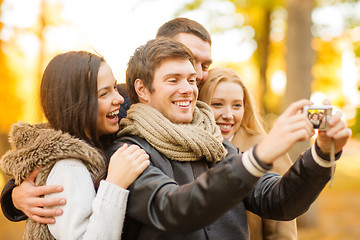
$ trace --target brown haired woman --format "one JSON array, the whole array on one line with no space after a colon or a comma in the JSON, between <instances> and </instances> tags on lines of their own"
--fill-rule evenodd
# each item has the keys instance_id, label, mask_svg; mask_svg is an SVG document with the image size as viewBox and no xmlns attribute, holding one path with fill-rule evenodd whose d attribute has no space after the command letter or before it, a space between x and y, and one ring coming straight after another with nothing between
<instances>
[{"instance_id":1,"label":"brown haired woman","mask_svg":"<svg viewBox=\"0 0 360 240\"><path fill-rule=\"evenodd\" d=\"M199 100L205 102L210 105L213 111L217 125L220 127L223 137L229 140L242 151L245 151L260 141L264 137L266 133L261 123L250 93L238 75L234 70L227 68L215 68L210 70L207 80L200 91ZM290 221L277 221L262 218L248 211L247 212L247 218L249 226L250 240L277 239L297 239L296 220ZM287 155L280 158L273 163L273 172L281 174L285 173L291 165L290 159Z\"/></svg>"},{"instance_id":2,"label":"brown haired woman","mask_svg":"<svg viewBox=\"0 0 360 240\"><path fill-rule=\"evenodd\" d=\"M128 193L127 188L149 164L148 156L143 150L136 146L123 146L116 151L110 160L106 179L100 182L97 192L94 187L94 181L99 172L104 169L107 162L103 151L115 134L119 130L117 114L123 99L116 89L116 81L110 68L103 58L88 52L80 51L61 54L53 58L45 69L40 88L41 104L48 123L31 124L19 122L13 126L10 135L13 148L4 155L1 160L1 169L15 179L15 183L19 184L34 170L40 168L36 181L36 185L62 185L65 191L43 196L47 198L66 198L66 205L62 206L63 215L55 217L56 222L51 224L38 223L29 218L26 224L24 239L120 239L122 231Z\"/></svg>"}]
</instances>

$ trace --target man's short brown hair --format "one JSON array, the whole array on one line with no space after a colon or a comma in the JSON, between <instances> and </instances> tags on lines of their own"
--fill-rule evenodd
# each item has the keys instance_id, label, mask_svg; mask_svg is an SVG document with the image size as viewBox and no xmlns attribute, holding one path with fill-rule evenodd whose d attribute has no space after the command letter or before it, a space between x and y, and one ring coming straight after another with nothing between
<instances>
[{"instance_id":1,"label":"man's short brown hair","mask_svg":"<svg viewBox=\"0 0 360 240\"><path fill-rule=\"evenodd\" d=\"M207 42L211 45L212 41L211 42L211 37L209 33L205 28L204 26L197 22L186 18L175 18L163 24L158 30L156 37L165 37L172 38L176 36L177 34L182 33L187 33L192 34Z\"/></svg>"}]
</instances>

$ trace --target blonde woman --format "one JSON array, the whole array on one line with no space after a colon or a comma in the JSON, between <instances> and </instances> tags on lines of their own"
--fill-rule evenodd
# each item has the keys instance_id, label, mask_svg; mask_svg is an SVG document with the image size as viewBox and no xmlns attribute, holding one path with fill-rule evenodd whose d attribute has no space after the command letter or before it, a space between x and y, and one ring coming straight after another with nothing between
<instances>
[{"instance_id":1,"label":"blonde woman","mask_svg":"<svg viewBox=\"0 0 360 240\"><path fill-rule=\"evenodd\" d=\"M223 137L229 140L242 151L245 151L260 141L264 137L266 133L261 123L260 118L251 95L239 76L234 70L227 68L215 68L209 71L208 77L199 94L199 100L205 102L210 105L213 111L217 125L220 127ZM250 240L275 239L297 239L296 220L288 221L278 221L265 219L247 211L247 217L249 225L250 235ZM281 175L285 173L292 163L287 154L274 162L272 171Z\"/></svg>"}]
</instances>

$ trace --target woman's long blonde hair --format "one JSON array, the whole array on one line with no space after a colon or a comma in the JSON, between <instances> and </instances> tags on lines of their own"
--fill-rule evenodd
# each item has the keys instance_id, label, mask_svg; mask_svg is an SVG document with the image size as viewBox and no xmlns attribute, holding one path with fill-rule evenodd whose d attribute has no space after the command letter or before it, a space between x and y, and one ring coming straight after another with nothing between
<instances>
[{"instance_id":1,"label":"woman's long blonde hair","mask_svg":"<svg viewBox=\"0 0 360 240\"><path fill-rule=\"evenodd\" d=\"M209 71L208 77L204 84L200 90L199 96L199 100L211 105L211 100L217 86L220 82L233 82L238 84L242 87L244 94L244 102L243 100L244 108L244 115L240 126L247 132L251 135L264 134L266 133L261 123L261 119L259 113L257 109L253 103L254 101L252 96L238 74L233 69L227 68L214 68Z\"/></svg>"}]
</instances>

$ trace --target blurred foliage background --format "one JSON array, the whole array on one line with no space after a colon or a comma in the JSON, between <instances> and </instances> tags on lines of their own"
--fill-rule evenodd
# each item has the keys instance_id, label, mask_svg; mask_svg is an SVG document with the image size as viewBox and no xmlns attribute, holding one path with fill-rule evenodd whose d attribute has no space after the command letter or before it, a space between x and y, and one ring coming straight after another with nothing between
<instances>
[{"instance_id":1,"label":"blurred foliage background","mask_svg":"<svg viewBox=\"0 0 360 240\"><path fill-rule=\"evenodd\" d=\"M96 51L103 55L113 69L119 82L123 82L127 61L135 48L154 37L159 26L174 17L187 17L203 24L209 31L213 37L212 54L214 61L213 66L226 66L236 69L255 96L266 124L268 128L283 109L293 101L303 98L309 98L318 104L325 98L329 99L337 109L341 110L353 132L353 140L360 136L360 100L359 96L360 70L360 2L355 0L211 0L180 0L176 1L158 0L140 0L126 1L106 0L102 1L92 0L0 0L0 155L10 148L7 138L11 125L18 121L38 122L44 120L38 101L38 91L42 72L49 60L58 53L70 50L80 50ZM305 142L295 147L291 154L292 158L310 144ZM7 179L0 174L0 188ZM16 239L12 237L2 239Z\"/></svg>"}]
</instances>

